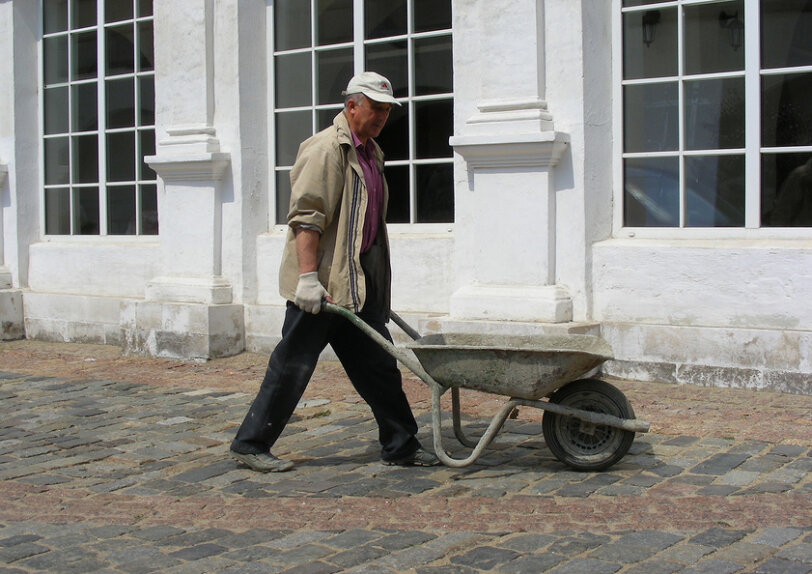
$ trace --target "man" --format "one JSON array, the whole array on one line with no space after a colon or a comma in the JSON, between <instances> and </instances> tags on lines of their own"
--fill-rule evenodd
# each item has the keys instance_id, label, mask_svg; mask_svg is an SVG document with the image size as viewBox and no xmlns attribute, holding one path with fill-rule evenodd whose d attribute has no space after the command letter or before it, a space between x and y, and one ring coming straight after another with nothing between
<instances>
[{"instance_id":1,"label":"man","mask_svg":"<svg viewBox=\"0 0 812 574\"><path fill-rule=\"evenodd\" d=\"M375 342L339 315L320 313L323 299L352 310L391 342L386 325L390 309L390 272L388 239L385 222L388 191L383 174L383 155L375 140L385 125L392 105L398 105L388 79L371 71L354 76L347 86L344 110L335 117L332 125L301 144L291 175L292 192L288 217L289 230L280 270L280 294L288 300L281 341L271 355L262 385L232 443L231 456L256 471L285 471L294 465L269 453L291 416L310 379L322 350L329 342L359 394L368 403L379 426L382 459L386 464L429 466L440 464L435 456L422 448L415 436L418 428L402 388L401 376L394 359Z\"/></svg>"}]
</instances>

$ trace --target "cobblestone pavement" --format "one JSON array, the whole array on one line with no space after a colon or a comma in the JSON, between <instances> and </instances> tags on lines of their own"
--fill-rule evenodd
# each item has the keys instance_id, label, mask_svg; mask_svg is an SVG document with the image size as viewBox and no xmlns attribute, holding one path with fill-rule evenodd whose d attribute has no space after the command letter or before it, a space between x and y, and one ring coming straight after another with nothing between
<instances>
[{"instance_id":1,"label":"cobblestone pavement","mask_svg":"<svg viewBox=\"0 0 812 574\"><path fill-rule=\"evenodd\" d=\"M468 469L387 467L378 461L377 430L367 407L356 397L338 365L323 363L274 453L297 462L294 471L277 474L255 474L227 458L227 446L245 412L264 368L265 358L250 354L202 364L123 356L113 347L20 342L0 344L0 574L37 572L166 573L248 573L415 572L419 574L484 572L625 573L811 573L812 565L812 397L753 391L613 381L630 399L639 417L652 422L652 433L638 435L629 454L611 469L598 473L575 473L556 461L543 442L539 411L522 408L498 436L495 447ZM472 434L483 429L502 398L463 392L465 426ZM421 426L421 441L431 446L428 392L406 372L406 388Z\"/></svg>"}]
</instances>

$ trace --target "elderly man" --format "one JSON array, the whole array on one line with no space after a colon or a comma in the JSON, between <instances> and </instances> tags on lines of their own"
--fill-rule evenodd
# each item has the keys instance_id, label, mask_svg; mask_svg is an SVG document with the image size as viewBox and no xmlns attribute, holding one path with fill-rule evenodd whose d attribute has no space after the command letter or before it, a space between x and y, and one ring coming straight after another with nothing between
<instances>
[{"instance_id":1,"label":"elderly man","mask_svg":"<svg viewBox=\"0 0 812 574\"><path fill-rule=\"evenodd\" d=\"M422 448L415 436L418 428L402 388L401 376L394 359L378 345L340 316L320 312L323 299L352 310L391 342L386 325L390 308L390 280L389 247L385 221L388 191L383 172L383 154L373 138L377 137L386 123L392 105L398 105L388 80L375 72L365 72L352 78L345 91L345 109L334 118L333 125L302 142L291 175L292 192L288 217L289 230L280 270L280 294L288 300L281 341L272 353L262 385L230 447L232 457L256 471L285 471L294 465L272 455L270 449L281 434L309 382L321 352L329 342L356 389L370 407L378 425L382 461L391 465L437 466L437 457Z\"/></svg>"}]
</instances>

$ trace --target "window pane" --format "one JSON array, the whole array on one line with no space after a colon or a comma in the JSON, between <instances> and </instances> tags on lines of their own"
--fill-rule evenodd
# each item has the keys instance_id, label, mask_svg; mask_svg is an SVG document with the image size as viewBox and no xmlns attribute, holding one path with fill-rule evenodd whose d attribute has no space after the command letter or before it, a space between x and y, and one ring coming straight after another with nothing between
<instances>
[{"instance_id":1,"label":"window pane","mask_svg":"<svg viewBox=\"0 0 812 574\"><path fill-rule=\"evenodd\" d=\"M96 26L97 22L97 13L96 0L73 0L72 5L73 9L72 20L72 28L75 29Z\"/></svg>"},{"instance_id":2,"label":"window pane","mask_svg":"<svg viewBox=\"0 0 812 574\"><path fill-rule=\"evenodd\" d=\"M97 77L97 36L95 31L76 34L71 35L72 45L72 63L71 72L73 80L77 80L93 78Z\"/></svg>"},{"instance_id":3,"label":"window pane","mask_svg":"<svg viewBox=\"0 0 812 574\"><path fill-rule=\"evenodd\" d=\"M58 138L48 138L44 142L45 185L48 185L69 183L70 166L69 161L70 156L69 149L69 137L60 137Z\"/></svg>"},{"instance_id":4,"label":"window pane","mask_svg":"<svg viewBox=\"0 0 812 574\"><path fill-rule=\"evenodd\" d=\"M138 69L141 71L150 71L154 69L154 36L153 23L149 21L138 23L139 43L139 58Z\"/></svg>"},{"instance_id":5,"label":"window pane","mask_svg":"<svg viewBox=\"0 0 812 574\"><path fill-rule=\"evenodd\" d=\"M284 0L275 2L275 11L274 15L275 47L276 51L309 47L311 43L311 23L310 0Z\"/></svg>"},{"instance_id":6,"label":"window pane","mask_svg":"<svg viewBox=\"0 0 812 574\"><path fill-rule=\"evenodd\" d=\"M107 188L107 216L108 234L113 235L136 235L136 198L134 186L111 186Z\"/></svg>"},{"instance_id":7,"label":"window pane","mask_svg":"<svg viewBox=\"0 0 812 574\"><path fill-rule=\"evenodd\" d=\"M416 222L421 223L443 222L454 222L453 164L438 164L436 165L416 165Z\"/></svg>"},{"instance_id":8,"label":"window pane","mask_svg":"<svg viewBox=\"0 0 812 574\"><path fill-rule=\"evenodd\" d=\"M679 193L679 158L674 157L666 158L650 158L628 159L624 160L624 225L632 227L678 227L680 222L679 211L680 204Z\"/></svg>"},{"instance_id":9,"label":"window pane","mask_svg":"<svg viewBox=\"0 0 812 574\"><path fill-rule=\"evenodd\" d=\"M153 184L139 186L141 194L141 234L146 235L157 235L159 228L158 214L157 193L157 186Z\"/></svg>"},{"instance_id":10,"label":"window pane","mask_svg":"<svg viewBox=\"0 0 812 574\"><path fill-rule=\"evenodd\" d=\"M684 90L685 104L685 147L690 150L743 148L745 144L745 86L743 77L711 80L686 81Z\"/></svg>"},{"instance_id":11,"label":"window pane","mask_svg":"<svg viewBox=\"0 0 812 574\"><path fill-rule=\"evenodd\" d=\"M86 84L72 85L72 110L71 119L73 130L78 132L85 131L92 131L98 129L98 90L96 82Z\"/></svg>"},{"instance_id":12,"label":"window pane","mask_svg":"<svg viewBox=\"0 0 812 574\"><path fill-rule=\"evenodd\" d=\"M134 78L125 78L125 79L106 81L107 128L133 127L135 124L135 113Z\"/></svg>"},{"instance_id":13,"label":"window pane","mask_svg":"<svg viewBox=\"0 0 812 574\"><path fill-rule=\"evenodd\" d=\"M53 38L46 38L43 42L43 51L44 83L48 85L56 83L68 82L68 51L67 36Z\"/></svg>"},{"instance_id":14,"label":"window pane","mask_svg":"<svg viewBox=\"0 0 812 574\"><path fill-rule=\"evenodd\" d=\"M414 0L414 32L420 32L444 29L450 29L452 25L451 0Z\"/></svg>"},{"instance_id":15,"label":"window pane","mask_svg":"<svg viewBox=\"0 0 812 574\"><path fill-rule=\"evenodd\" d=\"M324 45L347 42L351 42L353 38L353 19L352 0L317 0L317 34L318 40L317 45Z\"/></svg>"},{"instance_id":16,"label":"window pane","mask_svg":"<svg viewBox=\"0 0 812 574\"><path fill-rule=\"evenodd\" d=\"M763 68L777 68L812 65L812 3L808 0L804 2L797 0L772 0L761 2L761 44L762 64Z\"/></svg>"},{"instance_id":17,"label":"window pane","mask_svg":"<svg viewBox=\"0 0 812 574\"><path fill-rule=\"evenodd\" d=\"M73 183L96 183L99 181L98 168L98 137L95 133L91 135L75 136L72 139L72 146L73 164L72 177Z\"/></svg>"},{"instance_id":18,"label":"window pane","mask_svg":"<svg viewBox=\"0 0 812 574\"><path fill-rule=\"evenodd\" d=\"M317 120L317 125L316 130L320 131L332 125L334 120L338 113L342 112L342 107L337 109L323 109L317 110L316 114Z\"/></svg>"},{"instance_id":19,"label":"window pane","mask_svg":"<svg viewBox=\"0 0 812 574\"><path fill-rule=\"evenodd\" d=\"M99 200L99 195L98 188L82 188L77 191L77 205L74 211L75 223L75 230L82 235L98 235L100 231Z\"/></svg>"},{"instance_id":20,"label":"window pane","mask_svg":"<svg viewBox=\"0 0 812 574\"><path fill-rule=\"evenodd\" d=\"M807 153L797 154L763 154L761 171L762 181L762 225L770 227L812 227L812 154Z\"/></svg>"},{"instance_id":21,"label":"window pane","mask_svg":"<svg viewBox=\"0 0 812 574\"><path fill-rule=\"evenodd\" d=\"M68 188L45 189L45 233L49 235L70 235L70 192Z\"/></svg>"},{"instance_id":22,"label":"window pane","mask_svg":"<svg viewBox=\"0 0 812 574\"><path fill-rule=\"evenodd\" d=\"M107 75L114 75L134 72L134 36L132 23L125 25L107 29L106 36L107 45L106 48L107 55L106 70Z\"/></svg>"},{"instance_id":23,"label":"window pane","mask_svg":"<svg viewBox=\"0 0 812 574\"><path fill-rule=\"evenodd\" d=\"M290 171L276 171L276 224L287 224L287 215L289 210L291 190L290 179Z\"/></svg>"},{"instance_id":24,"label":"window pane","mask_svg":"<svg viewBox=\"0 0 812 574\"><path fill-rule=\"evenodd\" d=\"M407 14L405 0L365 0L364 6L365 20L365 37L369 39L401 35L406 34Z\"/></svg>"},{"instance_id":25,"label":"window pane","mask_svg":"<svg viewBox=\"0 0 812 574\"><path fill-rule=\"evenodd\" d=\"M744 0L738 0L731 2L725 2L685 7L685 74L700 74L739 70L744 70L743 34L744 30Z\"/></svg>"},{"instance_id":26,"label":"window pane","mask_svg":"<svg viewBox=\"0 0 812 574\"><path fill-rule=\"evenodd\" d=\"M388 223L410 223L410 201L409 170L409 166L386 166L385 173L389 194L389 196L386 219Z\"/></svg>"},{"instance_id":27,"label":"window pane","mask_svg":"<svg viewBox=\"0 0 812 574\"><path fill-rule=\"evenodd\" d=\"M155 135L154 130L142 130L138 132L139 142L139 166L140 170L139 179L144 180L157 180L156 172L144 161L144 157L155 155Z\"/></svg>"},{"instance_id":28,"label":"window pane","mask_svg":"<svg viewBox=\"0 0 812 574\"><path fill-rule=\"evenodd\" d=\"M49 134L64 133L68 131L68 87L59 87L57 88L48 88L44 90L44 124L45 134Z\"/></svg>"},{"instance_id":29,"label":"window pane","mask_svg":"<svg viewBox=\"0 0 812 574\"><path fill-rule=\"evenodd\" d=\"M311 60L310 52L278 56L275 60L276 66L275 76L276 80L275 84L276 108L282 108L312 105Z\"/></svg>"},{"instance_id":30,"label":"window pane","mask_svg":"<svg viewBox=\"0 0 812 574\"><path fill-rule=\"evenodd\" d=\"M129 0L105 0L105 21L106 23L129 19L133 19L133 3Z\"/></svg>"},{"instance_id":31,"label":"window pane","mask_svg":"<svg viewBox=\"0 0 812 574\"><path fill-rule=\"evenodd\" d=\"M408 105L400 106L393 106L386 124L379 136L374 140L379 144L383 151L387 160L405 160L409 159L409 136L408 113Z\"/></svg>"},{"instance_id":32,"label":"window pane","mask_svg":"<svg viewBox=\"0 0 812 574\"><path fill-rule=\"evenodd\" d=\"M685 225L689 227L744 227L745 195L745 159L743 155L730 155L728 156L707 156L701 157L693 156L685 158Z\"/></svg>"},{"instance_id":33,"label":"window pane","mask_svg":"<svg viewBox=\"0 0 812 574\"><path fill-rule=\"evenodd\" d=\"M661 3L670 0L623 0L623 7L629 7L640 6L644 5Z\"/></svg>"},{"instance_id":34,"label":"window pane","mask_svg":"<svg viewBox=\"0 0 812 574\"><path fill-rule=\"evenodd\" d=\"M415 40L414 47L414 61L415 95L423 95L453 92L452 46L451 41L451 36L444 37Z\"/></svg>"},{"instance_id":35,"label":"window pane","mask_svg":"<svg viewBox=\"0 0 812 574\"><path fill-rule=\"evenodd\" d=\"M623 14L623 53L624 79L633 79L676 76L678 72L678 61L677 12L676 8L670 8Z\"/></svg>"},{"instance_id":36,"label":"window pane","mask_svg":"<svg viewBox=\"0 0 812 574\"><path fill-rule=\"evenodd\" d=\"M678 149L678 91L676 82L656 84L624 86L624 152L634 152L674 151Z\"/></svg>"},{"instance_id":37,"label":"window pane","mask_svg":"<svg viewBox=\"0 0 812 574\"><path fill-rule=\"evenodd\" d=\"M331 50L317 53L318 95L318 105L337 103L343 103L344 99L341 93L346 87L353 74L353 49L343 49L339 50Z\"/></svg>"},{"instance_id":38,"label":"window pane","mask_svg":"<svg viewBox=\"0 0 812 574\"><path fill-rule=\"evenodd\" d=\"M138 17L147 17L153 15L153 0L138 0Z\"/></svg>"},{"instance_id":39,"label":"window pane","mask_svg":"<svg viewBox=\"0 0 812 574\"><path fill-rule=\"evenodd\" d=\"M150 126L155 124L155 115L154 111L155 107L154 77L149 76L139 78L139 111L138 126Z\"/></svg>"},{"instance_id":40,"label":"window pane","mask_svg":"<svg viewBox=\"0 0 812 574\"><path fill-rule=\"evenodd\" d=\"M113 133L107 134L107 171L108 181L131 181L135 180L135 132L124 132L122 133Z\"/></svg>"},{"instance_id":41,"label":"window pane","mask_svg":"<svg viewBox=\"0 0 812 574\"><path fill-rule=\"evenodd\" d=\"M800 73L762 76L762 110L761 114L762 130L762 147L812 145L812 73Z\"/></svg>"},{"instance_id":42,"label":"window pane","mask_svg":"<svg viewBox=\"0 0 812 574\"><path fill-rule=\"evenodd\" d=\"M453 152L448 140L453 132L453 103L450 99L440 101L418 102L414 104L416 119L416 157L420 159L452 157Z\"/></svg>"},{"instance_id":43,"label":"window pane","mask_svg":"<svg viewBox=\"0 0 812 574\"><path fill-rule=\"evenodd\" d=\"M389 79L392 84L393 92L396 98L408 96L408 78L407 41L399 41L373 44L367 46L366 55L366 64L365 69L377 72Z\"/></svg>"},{"instance_id":44,"label":"window pane","mask_svg":"<svg viewBox=\"0 0 812 574\"><path fill-rule=\"evenodd\" d=\"M50 34L67 30L68 24L68 0L43 0L43 33Z\"/></svg>"},{"instance_id":45,"label":"window pane","mask_svg":"<svg viewBox=\"0 0 812 574\"><path fill-rule=\"evenodd\" d=\"M278 166L292 166L296 157L300 143L312 135L311 120L311 113L308 111L299 111L288 113L276 113L276 162Z\"/></svg>"}]
</instances>

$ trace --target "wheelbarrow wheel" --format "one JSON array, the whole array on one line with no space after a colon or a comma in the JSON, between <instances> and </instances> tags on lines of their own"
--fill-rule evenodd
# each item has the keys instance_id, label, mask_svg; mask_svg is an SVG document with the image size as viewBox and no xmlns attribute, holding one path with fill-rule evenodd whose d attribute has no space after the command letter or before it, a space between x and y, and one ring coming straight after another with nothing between
<instances>
[{"instance_id":1,"label":"wheelbarrow wheel","mask_svg":"<svg viewBox=\"0 0 812 574\"><path fill-rule=\"evenodd\" d=\"M598 471L608 468L623 458L630 448L635 436L634 432L608 426L585 422L575 418L545 411L542 420L543 433L547 446L560 461L574 469L582 471ZM635 418L634 411L622 392L607 382L596 379L584 379L569 383L557 390L550 398L550 402L577 409L607 414L626 419Z\"/></svg>"}]
</instances>

